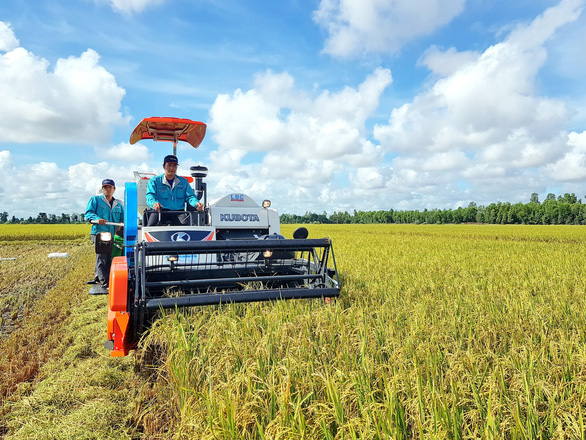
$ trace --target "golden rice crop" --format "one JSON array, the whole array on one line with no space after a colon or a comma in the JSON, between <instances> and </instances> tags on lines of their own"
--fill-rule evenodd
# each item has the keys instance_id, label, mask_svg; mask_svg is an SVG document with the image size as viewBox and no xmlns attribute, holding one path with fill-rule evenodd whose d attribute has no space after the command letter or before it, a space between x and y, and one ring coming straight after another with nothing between
<instances>
[{"instance_id":1,"label":"golden rice crop","mask_svg":"<svg viewBox=\"0 0 586 440\"><path fill-rule=\"evenodd\" d=\"M312 237L329 236L333 238L336 259L344 285L341 298L328 307L317 301L232 305L173 313L160 320L144 343L166 347L166 358L159 375L168 383L160 397L174 401L175 409L174 435L179 438L325 438L579 438L585 435L586 372L585 228L568 226L514 226L316 225L309 228ZM293 227L282 228L289 237Z\"/></svg>"},{"instance_id":2,"label":"golden rice crop","mask_svg":"<svg viewBox=\"0 0 586 440\"><path fill-rule=\"evenodd\" d=\"M32 241L63 240L86 239L89 235L91 226L87 224L32 224L28 225L12 224L0 224L0 243L4 241Z\"/></svg>"}]
</instances>

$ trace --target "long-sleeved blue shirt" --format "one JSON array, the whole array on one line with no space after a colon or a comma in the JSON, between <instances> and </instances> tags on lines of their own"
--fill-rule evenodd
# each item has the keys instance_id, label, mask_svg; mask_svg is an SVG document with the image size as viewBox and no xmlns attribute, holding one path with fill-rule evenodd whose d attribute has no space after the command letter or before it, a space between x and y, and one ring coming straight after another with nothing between
<instances>
[{"instance_id":1,"label":"long-sleeved blue shirt","mask_svg":"<svg viewBox=\"0 0 586 440\"><path fill-rule=\"evenodd\" d=\"M109 222L122 223L124 222L124 207L121 201L115 198L111 206L104 195L95 195L88 202L85 214L84 215L86 220L95 220L104 219ZM113 237L117 228L115 225L105 225L93 224L91 230L91 234L96 234L100 232L111 232Z\"/></svg>"},{"instance_id":2,"label":"long-sleeved blue shirt","mask_svg":"<svg viewBox=\"0 0 586 440\"><path fill-rule=\"evenodd\" d=\"M199 201L196 196L193 189L185 178L180 176L175 176L171 187L163 174L152 178L148 181L146 196L147 205L152 208L155 202L160 203L164 209L175 210L185 210L185 201L194 207Z\"/></svg>"}]
</instances>

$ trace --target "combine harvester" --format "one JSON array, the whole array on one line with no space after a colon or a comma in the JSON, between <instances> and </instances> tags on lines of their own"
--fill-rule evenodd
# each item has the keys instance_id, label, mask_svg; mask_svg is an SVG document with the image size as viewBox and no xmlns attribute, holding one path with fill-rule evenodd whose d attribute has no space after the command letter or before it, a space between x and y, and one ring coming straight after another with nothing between
<instances>
[{"instance_id":1,"label":"combine harvester","mask_svg":"<svg viewBox=\"0 0 586 440\"><path fill-rule=\"evenodd\" d=\"M155 175L135 172L135 182L126 182L125 190L124 256L113 258L109 286L108 323L106 347L110 349L113 357L127 355L161 309L285 299L320 298L326 299L340 295L340 286L330 238L308 239L307 229L301 227L295 231L293 239L285 239L280 233L279 215L267 199L260 206L245 194L229 194L208 204L206 182L207 168L194 165L188 178L205 209L199 212L190 206L184 211L173 211L175 223L160 216L156 226L149 226L146 210L146 192L148 180ZM174 155L178 141L184 141L197 148L205 136L206 124L185 119L152 117L143 119L134 130L130 138L131 145L145 139L172 142ZM331 255L334 268L327 266Z\"/></svg>"}]
</instances>

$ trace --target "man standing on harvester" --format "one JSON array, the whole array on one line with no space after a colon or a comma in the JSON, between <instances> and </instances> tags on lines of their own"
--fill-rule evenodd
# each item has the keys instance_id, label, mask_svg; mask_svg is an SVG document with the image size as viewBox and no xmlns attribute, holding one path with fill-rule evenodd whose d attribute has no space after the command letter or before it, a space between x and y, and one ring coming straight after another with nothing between
<instances>
[{"instance_id":1,"label":"man standing on harvester","mask_svg":"<svg viewBox=\"0 0 586 440\"><path fill-rule=\"evenodd\" d=\"M106 222L120 223L124 223L124 208L123 203L113 197L115 190L115 182L111 179L104 179L102 182L102 195L93 196L88 202L85 214L85 219L89 221L95 221L91 229L91 240L95 243L97 238L97 234L104 232L109 232L112 238L118 228L113 225L107 225ZM111 252L96 254L95 271L95 278L87 283L89 284L100 284L104 289L108 288L109 279L112 257Z\"/></svg>"},{"instance_id":2,"label":"man standing on harvester","mask_svg":"<svg viewBox=\"0 0 586 440\"><path fill-rule=\"evenodd\" d=\"M171 220L177 223L178 219L177 214L162 214L163 210L184 211L186 202L201 212L204 205L198 201L193 189L186 178L176 175L178 165L178 158L174 155L167 155L164 159L163 167L164 174L151 178L148 183L146 195L146 199L147 205L162 215L150 214L148 222L148 226L155 226L159 221Z\"/></svg>"}]
</instances>

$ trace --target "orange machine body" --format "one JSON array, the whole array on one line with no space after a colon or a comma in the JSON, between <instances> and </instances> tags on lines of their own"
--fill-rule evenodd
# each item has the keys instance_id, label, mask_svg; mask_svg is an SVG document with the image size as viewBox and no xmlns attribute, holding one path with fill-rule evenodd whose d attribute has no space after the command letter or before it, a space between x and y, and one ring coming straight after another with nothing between
<instances>
[{"instance_id":1,"label":"orange machine body","mask_svg":"<svg viewBox=\"0 0 586 440\"><path fill-rule=\"evenodd\" d=\"M111 352L111 357L126 356L134 344L128 343L129 329L129 322L130 316L128 312L128 266L126 256L120 256L113 259L110 273L109 290L108 319L107 331L109 340L113 341L114 346Z\"/></svg>"}]
</instances>

